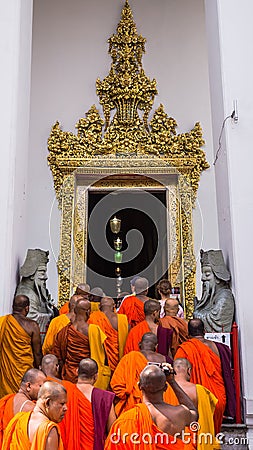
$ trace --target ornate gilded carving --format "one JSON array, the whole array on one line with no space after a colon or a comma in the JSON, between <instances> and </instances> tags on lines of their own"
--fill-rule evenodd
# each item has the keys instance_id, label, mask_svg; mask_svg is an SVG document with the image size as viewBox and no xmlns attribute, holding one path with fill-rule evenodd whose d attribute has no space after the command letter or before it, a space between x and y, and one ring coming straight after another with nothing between
<instances>
[{"instance_id":1,"label":"ornate gilded carving","mask_svg":"<svg viewBox=\"0 0 253 450\"><path fill-rule=\"evenodd\" d=\"M178 186L172 185L167 188L167 199L168 221L168 229L169 241L168 252L169 250L168 260L170 264L169 269L169 273L170 279L172 286L180 286L182 281L179 277L181 273L181 245L180 222L180 204L179 197Z\"/></svg>"},{"instance_id":2,"label":"ornate gilded carving","mask_svg":"<svg viewBox=\"0 0 253 450\"><path fill-rule=\"evenodd\" d=\"M156 81L147 77L142 66L142 56L145 51L145 39L137 33L130 6L127 0L122 10L122 16L117 28L117 32L109 40L109 53L112 59L110 71L104 80L97 79L96 84L97 94L103 109L104 120L94 104L76 125L77 134L63 131L57 121L53 127L48 142L49 155L48 160L53 175L55 190L60 206L62 200L62 236L59 263L60 287L60 303L70 291L71 283L81 276L81 266L71 260L75 259L68 237L74 233L73 240L79 249L78 254L85 256L84 234L80 231L85 219L79 215L85 203L76 204L74 212L72 200L64 182L76 169L81 176L92 174L110 175L117 174L181 174L187 186L186 192L182 186L184 182L180 181L179 191L181 198L181 205L177 207L178 214L176 222L177 244L177 260L172 271L174 278L179 259L183 261L183 266L181 271L184 276L186 302L189 302L189 316L192 311L192 304L195 293L195 260L193 252L192 221L191 215L201 172L209 167L202 147L204 143L199 121L189 132L176 134L177 122L167 115L162 104L158 107L150 121L148 119L157 92ZM119 187L131 187L131 180L117 180L117 184L113 178L109 180L98 181L97 188L107 185L108 188ZM133 180L132 187L147 187L148 183ZM67 287L66 276L72 276L72 280ZM65 262L70 259L72 269ZM72 196L76 192L73 185ZM72 229L74 219L76 229Z\"/></svg>"},{"instance_id":3,"label":"ornate gilded carving","mask_svg":"<svg viewBox=\"0 0 253 450\"><path fill-rule=\"evenodd\" d=\"M71 279L72 250L73 219L72 215L74 206L75 178L74 175L69 175L65 180L64 184L62 188L63 192L62 203L61 231L61 244L60 253L58 261L58 269L59 279L58 294L61 305L70 297L72 284Z\"/></svg>"}]
</instances>

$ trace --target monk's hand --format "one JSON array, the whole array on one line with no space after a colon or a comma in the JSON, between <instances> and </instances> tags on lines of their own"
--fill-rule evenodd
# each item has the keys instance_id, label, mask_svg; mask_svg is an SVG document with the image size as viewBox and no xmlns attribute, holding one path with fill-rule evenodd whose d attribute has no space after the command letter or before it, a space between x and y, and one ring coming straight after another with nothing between
<instances>
[{"instance_id":1,"label":"monk's hand","mask_svg":"<svg viewBox=\"0 0 253 450\"><path fill-rule=\"evenodd\" d=\"M171 364L167 363L162 363L161 366L161 368L164 372L166 376L167 381L170 382L174 381L174 376L175 372Z\"/></svg>"}]
</instances>

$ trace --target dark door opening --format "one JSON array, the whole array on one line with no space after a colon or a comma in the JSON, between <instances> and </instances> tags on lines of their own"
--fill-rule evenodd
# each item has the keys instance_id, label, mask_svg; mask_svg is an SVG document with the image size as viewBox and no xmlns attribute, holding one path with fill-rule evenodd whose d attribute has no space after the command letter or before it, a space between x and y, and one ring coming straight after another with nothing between
<instances>
[{"instance_id":1,"label":"dark door opening","mask_svg":"<svg viewBox=\"0 0 253 450\"><path fill-rule=\"evenodd\" d=\"M167 236L166 190L152 191L128 191L123 193L90 191L88 197L88 208L89 226L87 252L87 282L93 287L100 286L108 296L116 297L116 278L115 271L116 267L120 267L122 280L121 292L125 291L130 292L130 280L136 274L148 278L150 285L149 296L155 299L155 284L162 278L168 276ZM114 259L114 241L118 236L122 241L122 262L117 264ZM121 229L117 235L112 233L109 220L116 215L121 221Z\"/></svg>"}]
</instances>

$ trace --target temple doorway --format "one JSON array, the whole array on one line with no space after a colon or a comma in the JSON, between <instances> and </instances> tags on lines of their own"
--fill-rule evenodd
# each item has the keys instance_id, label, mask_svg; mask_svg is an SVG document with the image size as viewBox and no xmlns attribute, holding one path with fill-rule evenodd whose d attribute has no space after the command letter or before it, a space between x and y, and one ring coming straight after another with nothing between
<instances>
[{"instance_id":1,"label":"temple doorway","mask_svg":"<svg viewBox=\"0 0 253 450\"><path fill-rule=\"evenodd\" d=\"M96 227L96 233L88 233L87 254L87 281L92 287L99 286L109 295L115 297L117 293L116 286L116 268L120 268L122 280L121 292L130 292L130 279L137 274L148 278L150 283L149 296L155 299L155 285L162 277L168 277L168 240L167 225L168 227L166 200L166 190L127 190L121 191L88 191L88 222L92 218L94 211L99 220L92 221L90 225ZM122 242L121 252L122 256L122 263L115 262L115 254L114 241L118 237ZM122 221L119 233L114 234L110 227L110 220L115 216ZM107 214L107 204L115 210L113 214ZM110 258L106 248L107 244L111 248ZM103 248L105 248L105 255L103 255Z\"/></svg>"}]
</instances>

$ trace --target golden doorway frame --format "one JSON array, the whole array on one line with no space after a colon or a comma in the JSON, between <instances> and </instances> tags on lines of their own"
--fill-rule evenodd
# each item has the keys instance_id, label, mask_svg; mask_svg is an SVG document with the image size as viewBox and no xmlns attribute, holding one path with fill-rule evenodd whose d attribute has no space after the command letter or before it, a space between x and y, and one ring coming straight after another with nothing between
<instances>
[{"instance_id":1,"label":"golden doorway frame","mask_svg":"<svg viewBox=\"0 0 253 450\"><path fill-rule=\"evenodd\" d=\"M58 262L59 282L59 303L61 304L69 298L77 284L86 281L87 254L88 202L88 194L90 190L104 190L126 189L165 190L168 215L168 221L167 225L168 233L167 241L168 245L168 260L172 262L167 269L173 286L180 286L187 317L191 317L193 310L193 299L195 295L195 259L193 251L192 212L192 190L182 172L186 173L192 170L195 160L181 161L181 166L177 168L171 166L171 161L159 158L151 160L147 158L139 158L110 159L106 165L103 158L103 167L100 158L85 161L85 167L76 168L70 175L65 174L65 180L62 186L61 197L62 201L61 206L62 214L61 227L60 253ZM61 168L64 168L63 160ZM66 172L69 167L65 166Z\"/></svg>"}]
</instances>

